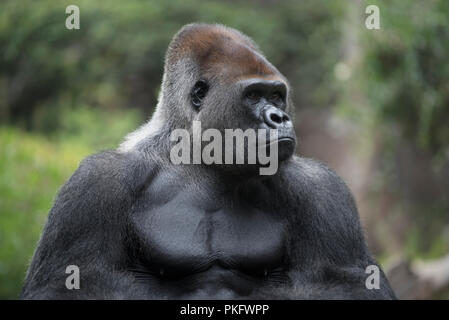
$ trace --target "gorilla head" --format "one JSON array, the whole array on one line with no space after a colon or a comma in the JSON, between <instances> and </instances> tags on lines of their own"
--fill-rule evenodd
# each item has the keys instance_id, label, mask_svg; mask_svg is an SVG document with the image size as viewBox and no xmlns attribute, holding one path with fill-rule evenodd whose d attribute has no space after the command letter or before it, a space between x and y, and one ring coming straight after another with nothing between
<instances>
[{"instance_id":1,"label":"gorilla head","mask_svg":"<svg viewBox=\"0 0 449 320\"><path fill-rule=\"evenodd\" d=\"M270 143L277 143L280 161L293 155L296 139L291 119L293 108L289 94L288 83L284 76L266 59L252 40L237 30L220 25L192 24L184 27L175 35L169 46L166 57L162 87L157 108L150 122L128 137L121 147L122 151L136 147L141 148L151 143L153 135L158 135L158 144L162 142L161 135L180 128L192 131L192 121L200 121L202 130L213 128L222 132L226 129L258 130L266 128L268 137L268 130L277 130L277 141L266 140ZM245 140L245 149L248 150L248 144Z\"/></svg>"}]
</instances>

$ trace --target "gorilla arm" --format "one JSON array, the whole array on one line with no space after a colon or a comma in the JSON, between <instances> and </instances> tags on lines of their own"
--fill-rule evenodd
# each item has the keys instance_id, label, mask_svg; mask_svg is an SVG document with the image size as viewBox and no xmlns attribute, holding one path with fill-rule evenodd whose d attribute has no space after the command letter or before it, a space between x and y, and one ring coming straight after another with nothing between
<instances>
[{"instance_id":1,"label":"gorilla arm","mask_svg":"<svg viewBox=\"0 0 449 320\"><path fill-rule=\"evenodd\" d=\"M131 277L124 275L118 277L113 275L124 271L124 265L127 260L125 248L127 216L136 196L151 175L150 161L141 161L143 155L136 153L121 154L113 151L109 151L91 156L82 161L81 165L61 189L51 210L40 241L27 274L21 297L27 299L120 298L124 290L130 287ZM68 265L77 265L80 271L80 290L68 290L65 285L66 278L71 274L64 273Z\"/></svg>"},{"instance_id":2,"label":"gorilla arm","mask_svg":"<svg viewBox=\"0 0 449 320\"><path fill-rule=\"evenodd\" d=\"M288 254L291 265L291 278L293 282L294 292L289 294L293 298L318 299L391 299L395 297L383 272L379 267L380 289L367 289L365 283L367 278L370 274L365 273L366 267L377 264L370 254L366 246L359 220L358 212L351 193L341 178L334 172L325 166L315 161L303 158L294 157L283 174L283 180L293 202L290 206L291 210L289 235L291 246Z\"/></svg>"}]
</instances>

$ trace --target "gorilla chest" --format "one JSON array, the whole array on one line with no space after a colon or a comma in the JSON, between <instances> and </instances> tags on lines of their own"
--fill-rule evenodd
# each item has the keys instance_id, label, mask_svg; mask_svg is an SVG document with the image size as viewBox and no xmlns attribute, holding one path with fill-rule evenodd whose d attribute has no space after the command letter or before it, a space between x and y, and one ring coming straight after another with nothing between
<instances>
[{"instance_id":1,"label":"gorilla chest","mask_svg":"<svg viewBox=\"0 0 449 320\"><path fill-rule=\"evenodd\" d=\"M227 205L210 207L198 198L194 202L189 195L181 194L167 202L141 211L135 215L134 224L138 231L140 240L143 238L146 258L152 268L159 272L174 276L186 275L204 271L214 266L235 270L250 274L266 273L281 265L284 252L284 223L270 212L266 212L247 206Z\"/></svg>"}]
</instances>

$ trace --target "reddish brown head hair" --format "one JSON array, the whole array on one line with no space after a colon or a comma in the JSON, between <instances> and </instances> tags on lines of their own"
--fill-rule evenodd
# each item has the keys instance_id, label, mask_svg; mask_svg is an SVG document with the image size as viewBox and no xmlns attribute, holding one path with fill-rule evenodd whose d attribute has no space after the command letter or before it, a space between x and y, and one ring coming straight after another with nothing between
<instances>
[{"instance_id":1,"label":"reddish brown head hair","mask_svg":"<svg viewBox=\"0 0 449 320\"><path fill-rule=\"evenodd\" d=\"M196 24L190 24L181 29L172 41L167 53L166 64L171 65L175 65L178 60L187 57L193 58L199 66L202 74L213 76L220 74L230 81L252 77L267 78L279 77L280 73L263 55L255 43L248 37L237 30L220 25Z\"/></svg>"}]
</instances>

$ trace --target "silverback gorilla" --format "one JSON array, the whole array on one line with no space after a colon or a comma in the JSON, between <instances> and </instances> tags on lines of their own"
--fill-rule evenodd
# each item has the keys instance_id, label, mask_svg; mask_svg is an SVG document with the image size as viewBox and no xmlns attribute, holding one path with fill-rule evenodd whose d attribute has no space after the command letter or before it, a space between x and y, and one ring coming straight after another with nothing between
<instances>
[{"instance_id":1,"label":"silverback gorilla","mask_svg":"<svg viewBox=\"0 0 449 320\"><path fill-rule=\"evenodd\" d=\"M378 268L378 288L367 288L367 266L378 266L366 247L356 207L350 191L335 173L320 163L293 155L296 141L290 118L293 110L288 83L282 74L266 59L253 41L238 31L221 25L191 24L182 28L172 40L167 51L161 92L156 110L150 121L128 136L117 150L104 152L88 157L61 189L55 201L27 274L21 297L25 299L359 299L390 299L395 297L383 272ZM279 133L276 141L279 152L279 168L274 175L260 175L256 169L261 164L173 164L170 159L171 131L180 128L191 132L193 121L201 121L203 129L276 129ZM74 264L79 268L80 288L71 290L66 287L66 267Z\"/></svg>"}]
</instances>

